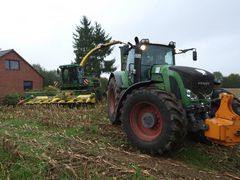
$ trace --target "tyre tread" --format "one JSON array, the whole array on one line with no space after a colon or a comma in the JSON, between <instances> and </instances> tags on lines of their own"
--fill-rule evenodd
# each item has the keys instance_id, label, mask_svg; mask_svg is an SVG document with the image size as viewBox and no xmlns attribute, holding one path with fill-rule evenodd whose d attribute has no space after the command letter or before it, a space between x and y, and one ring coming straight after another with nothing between
<instances>
[{"instance_id":1,"label":"tyre tread","mask_svg":"<svg viewBox=\"0 0 240 180\"><path fill-rule=\"evenodd\" d=\"M154 154L158 153L159 154L168 153L175 150L180 146L181 146L185 136L186 136L187 130L187 124L186 115L184 110L181 104L175 97L175 96L165 91L157 89L156 87L141 87L143 88L133 90L132 93L128 94L126 98L123 100L122 107L120 110L121 114L120 119L122 122L122 127L130 143L131 144L142 151L147 153ZM147 93L148 92L158 97L165 105L168 111L169 111L171 124L171 132L167 139L164 139L164 146L162 147L143 146L137 141L128 134L127 127L126 119L122 119L125 112L125 106L129 98L134 98L135 95Z\"/></svg>"}]
</instances>

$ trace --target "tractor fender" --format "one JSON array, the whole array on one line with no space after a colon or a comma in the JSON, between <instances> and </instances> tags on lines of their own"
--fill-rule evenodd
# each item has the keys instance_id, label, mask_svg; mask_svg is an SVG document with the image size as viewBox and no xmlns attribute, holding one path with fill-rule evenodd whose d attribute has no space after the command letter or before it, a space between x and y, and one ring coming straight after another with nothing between
<instances>
[{"instance_id":1,"label":"tractor fender","mask_svg":"<svg viewBox=\"0 0 240 180\"><path fill-rule=\"evenodd\" d=\"M108 85L112 77L113 78L114 78L116 82L117 86L121 88L121 87L123 83L121 77L121 76L115 73L111 73L109 78L108 83Z\"/></svg>"},{"instance_id":2,"label":"tractor fender","mask_svg":"<svg viewBox=\"0 0 240 180\"><path fill-rule=\"evenodd\" d=\"M129 87L128 82L128 78L125 72L123 71L118 71L120 72L115 72L111 73L109 78L108 83L108 85L112 77L113 78L114 78L118 87L121 89L127 89Z\"/></svg>"},{"instance_id":3,"label":"tractor fender","mask_svg":"<svg viewBox=\"0 0 240 180\"><path fill-rule=\"evenodd\" d=\"M140 87L148 86L152 84L160 83L163 81L147 80L149 81L145 81L134 84L128 88L122 91L120 95L119 101L118 101L114 117L116 121L118 117L119 119L120 112L120 108L121 110L123 100L127 97L127 95L133 91L135 89L142 88Z\"/></svg>"}]
</instances>

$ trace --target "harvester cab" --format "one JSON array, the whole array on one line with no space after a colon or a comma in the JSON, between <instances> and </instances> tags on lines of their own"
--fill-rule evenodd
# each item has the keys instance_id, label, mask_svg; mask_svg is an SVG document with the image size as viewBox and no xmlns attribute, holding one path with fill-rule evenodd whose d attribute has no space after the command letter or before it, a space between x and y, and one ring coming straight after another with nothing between
<instances>
[{"instance_id":1,"label":"harvester cab","mask_svg":"<svg viewBox=\"0 0 240 180\"><path fill-rule=\"evenodd\" d=\"M83 85L83 74L82 69L78 66L80 65L76 65L72 64L74 65L65 65L59 66L60 70L61 70L61 74L60 75L62 80L61 89L64 90L69 90L73 89L73 90L77 89L81 89Z\"/></svg>"},{"instance_id":2,"label":"harvester cab","mask_svg":"<svg viewBox=\"0 0 240 180\"><path fill-rule=\"evenodd\" d=\"M207 71L199 68L180 66L175 66L175 55L192 51L193 60L197 60L197 52L195 48L182 49L177 50L174 42L171 41L168 45L151 43L148 39L139 40L135 37L135 46L130 43L121 47L121 60L122 67L121 71L111 73L108 86L108 112L110 121L114 124L121 123L124 130L130 143L145 152L152 153L162 153L169 152L177 148L182 142L187 133L196 135L201 139L208 139L214 142L225 145L240 144L239 125L239 120L232 120L237 119L235 115L239 116L240 112L238 112L240 104L236 97L228 98L229 106L224 105L219 97L222 93L218 90L214 88L214 75ZM228 112L234 112L234 118L224 118L221 106L233 108ZM231 122L223 123L224 120L228 120ZM229 134L223 137L222 134ZM212 102L218 101L217 104ZM210 122L214 119L214 123Z\"/></svg>"},{"instance_id":3,"label":"harvester cab","mask_svg":"<svg viewBox=\"0 0 240 180\"><path fill-rule=\"evenodd\" d=\"M70 65L65 65L59 66L60 70L59 73L60 71L61 80L62 78L61 90L85 90L93 88L99 87L100 85L99 79L95 78L94 75L88 76L85 75L84 70L83 68L76 64L72 64Z\"/></svg>"}]
</instances>

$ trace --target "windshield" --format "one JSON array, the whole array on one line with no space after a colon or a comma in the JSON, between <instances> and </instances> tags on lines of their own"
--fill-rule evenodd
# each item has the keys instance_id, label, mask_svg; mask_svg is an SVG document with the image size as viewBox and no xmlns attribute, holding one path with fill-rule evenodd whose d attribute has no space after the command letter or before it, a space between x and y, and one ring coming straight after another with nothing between
<instances>
[{"instance_id":1,"label":"windshield","mask_svg":"<svg viewBox=\"0 0 240 180\"><path fill-rule=\"evenodd\" d=\"M72 68L63 68L62 71L62 78L63 84L76 84L80 81L79 80L81 73L80 73L78 68L74 67L70 67Z\"/></svg>"},{"instance_id":2,"label":"windshield","mask_svg":"<svg viewBox=\"0 0 240 180\"><path fill-rule=\"evenodd\" d=\"M166 65L174 65L174 59L173 52L173 48L164 46L156 45L141 45L146 47L143 47L146 49L142 50L142 65L149 65L151 66L155 64Z\"/></svg>"}]
</instances>

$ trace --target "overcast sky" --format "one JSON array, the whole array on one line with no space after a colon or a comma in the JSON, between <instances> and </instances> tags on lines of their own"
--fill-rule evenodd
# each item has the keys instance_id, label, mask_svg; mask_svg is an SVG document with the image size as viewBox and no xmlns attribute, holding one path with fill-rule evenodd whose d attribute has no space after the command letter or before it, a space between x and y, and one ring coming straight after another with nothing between
<instances>
[{"instance_id":1,"label":"overcast sky","mask_svg":"<svg viewBox=\"0 0 240 180\"><path fill-rule=\"evenodd\" d=\"M72 35L75 31L76 25L80 25L80 20L84 14L94 23L96 21L101 24L103 29L115 40L120 40L126 42L133 42L133 38L137 36L140 38L149 38L151 42L160 43L167 43L172 40L176 42L178 48L188 48L193 47L197 48L198 54L198 61L194 62L191 58L191 53L177 57L177 64L202 68L211 71L220 71L225 75L232 73L240 73L240 0L234 0L141 0L70 0L66 1L58 0L43 0L39 1L27 0L8 0L0 2L0 47L2 50L9 49L14 49L26 60L31 64L37 63L49 70L56 69L59 65L68 64L75 59L72 44L73 39ZM115 51L110 58L115 57L119 65L120 61L117 47L115 47Z\"/></svg>"}]
</instances>

